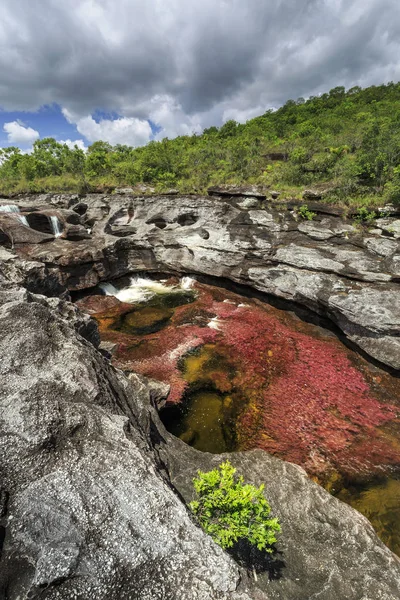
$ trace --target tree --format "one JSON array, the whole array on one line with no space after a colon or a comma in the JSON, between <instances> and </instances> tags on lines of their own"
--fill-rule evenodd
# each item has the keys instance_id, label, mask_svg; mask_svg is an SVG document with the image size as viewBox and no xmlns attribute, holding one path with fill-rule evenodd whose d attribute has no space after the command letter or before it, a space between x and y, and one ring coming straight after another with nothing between
<instances>
[{"instance_id":1,"label":"tree","mask_svg":"<svg viewBox=\"0 0 400 600\"><path fill-rule=\"evenodd\" d=\"M198 477L193 480L198 499L190 503L190 507L204 530L223 548L231 547L240 540L247 540L259 550L264 550L269 553L273 551L271 547L276 541L275 534L281 530L278 518L270 518L271 507L263 494L264 486L262 485L258 488L249 484L244 484L243 477L235 476L236 470L228 460L217 468L207 473L199 471Z\"/></svg>"}]
</instances>

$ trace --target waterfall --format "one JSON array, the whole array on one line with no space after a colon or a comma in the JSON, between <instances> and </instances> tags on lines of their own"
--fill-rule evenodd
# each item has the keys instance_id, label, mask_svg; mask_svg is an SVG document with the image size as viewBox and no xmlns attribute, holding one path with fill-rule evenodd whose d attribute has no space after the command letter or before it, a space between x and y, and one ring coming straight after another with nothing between
<instances>
[{"instance_id":1,"label":"waterfall","mask_svg":"<svg viewBox=\"0 0 400 600\"><path fill-rule=\"evenodd\" d=\"M175 293L179 294L184 290L188 290L193 286L194 280L189 277L183 277L178 286L169 286L165 285L159 281L140 277L135 277L130 280L130 285L124 288L119 290L109 283L103 283L99 285L106 295L112 295L119 299L120 301L128 303L135 303L146 302L156 295L174 294Z\"/></svg>"},{"instance_id":2,"label":"waterfall","mask_svg":"<svg viewBox=\"0 0 400 600\"><path fill-rule=\"evenodd\" d=\"M11 213L16 213L18 214L18 218L22 224L26 226L26 227L30 227L29 223L26 217L26 216L19 214L20 213L20 209L17 205L13 205L7 204L9 205L0 205L0 212Z\"/></svg>"},{"instance_id":3,"label":"waterfall","mask_svg":"<svg viewBox=\"0 0 400 600\"><path fill-rule=\"evenodd\" d=\"M189 290L192 289L194 284L196 280L194 278L187 276L181 278L180 284L181 288L185 290Z\"/></svg>"},{"instance_id":4,"label":"waterfall","mask_svg":"<svg viewBox=\"0 0 400 600\"><path fill-rule=\"evenodd\" d=\"M0 205L0 212L15 213L19 213L20 211L19 207L16 205L7 204L5 205Z\"/></svg>"},{"instance_id":5,"label":"waterfall","mask_svg":"<svg viewBox=\"0 0 400 600\"><path fill-rule=\"evenodd\" d=\"M62 231L60 226L60 222L57 216L50 216L49 218L52 232L56 238L60 237L62 235Z\"/></svg>"},{"instance_id":6,"label":"waterfall","mask_svg":"<svg viewBox=\"0 0 400 600\"><path fill-rule=\"evenodd\" d=\"M29 223L26 217L27 216L22 215L18 215L18 217L22 224L28 227L30 227Z\"/></svg>"}]
</instances>

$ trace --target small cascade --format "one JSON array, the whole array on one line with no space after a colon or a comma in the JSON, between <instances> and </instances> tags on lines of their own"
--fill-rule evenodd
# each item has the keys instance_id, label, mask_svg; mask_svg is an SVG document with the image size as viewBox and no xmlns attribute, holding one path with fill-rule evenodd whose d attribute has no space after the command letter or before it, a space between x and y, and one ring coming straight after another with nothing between
<instances>
[{"instance_id":1,"label":"small cascade","mask_svg":"<svg viewBox=\"0 0 400 600\"><path fill-rule=\"evenodd\" d=\"M49 217L49 219L51 227L52 232L56 238L60 237L62 234L61 225L59 220L58 217L53 215Z\"/></svg>"},{"instance_id":2,"label":"small cascade","mask_svg":"<svg viewBox=\"0 0 400 600\"><path fill-rule=\"evenodd\" d=\"M116 287L109 283L102 283L98 286L104 291L105 295L110 296L116 296L117 298L117 295L119 292Z\"/></svg>"},{"instance_id":3,"label":"small cascade","mask_svg":"<svg viewBox=\"0 0 400 600\"><path fill-rule=\"evenodd\" d=\"M18 216L18 217L22 224L26 226L26 227L30 227L29 223L26 217L27 216L21 215Z\"/></svg>"},{"instance_id":4,"label":"small cascade","mask_svg":"<svg viewBox=\"0 0 400 600\"><path fill-rule=\"evenodd\" d=\"M18 218L23 225L27 227L30 227L29 223L26 217L26 216L19 214L20 212L20 208L16 205L6 204L8 205L0 205L0 212L9 213L13 213L18 215Z\"/></svg>"},{"instance_id":5,"label":"small cascade","mask_svg":"<svg viewBox=\"0 0 400 600\"><path fill-rule=\"evenodd\" d=\"M19 207L17 205L13 205L7 204L5 205L0 205L0 212L13 213L19 213L20 211Z\"/></svg>"},{"instance_id":6,"label":"small cascade","mask_svg":"<svg viewBox=\"0 0 400 600\"><path fill-rule=\"evenodd\" d=\"M181 278L180 284L181 288L185 290L189 290L192 289L196 280L194 278L187 276Z\"/></svg>"},{"instance_id":7,"label":"small cascade","mask_svg":"<svg viewBox=\"0 0 400 600\"><path fill-rule=\"evenodd\" d=\"M146 302L155 296L159 296L175 294L181 294L190 290L193 286L195 280L189 277L185 277L180 281L179 285L172 286L168 286L161 282L146 278L140 277L135 277L131 279L129 286L119 290L109 283L103 283L99 285L106 295L113 295L122 302L131 303L137 303Z\"/></svg>"}]
</instances>

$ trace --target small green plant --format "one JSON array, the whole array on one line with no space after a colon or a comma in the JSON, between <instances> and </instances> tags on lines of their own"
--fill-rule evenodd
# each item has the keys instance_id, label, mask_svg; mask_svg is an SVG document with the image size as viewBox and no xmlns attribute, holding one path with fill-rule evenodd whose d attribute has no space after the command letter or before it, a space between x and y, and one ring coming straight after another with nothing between
<instances>
[{"instance_id":1,"label":"small green plant","mask_svg":"<svg viewBox=\"0 0 400 600\"><path fill-rule=\"evenodd\" d=\"M271 507L263 494L264 486L262 485L258 488L249 484L244 484L243 477L235 476L236 470L228 460L210 472L198 472L198 477L193 480L198 499L190 503L190 507L204 530L223 548L231 547L240 540L247 540L259 549L272 554L271 545L276 542L276 534L281 528L277 518L270 518Z\"/></svg>"},{"instance_id":2,"label":"small green plant","mask_svg":"<svg viewBox=\"0 0 400 600\"><path fill-rule=\"evenodd\" d=\"M360 207L357 212L357 213L354 218L354 221L358 223L370 223L376 219L378 214L374 211L370 211L365 207Z\"/></svg>"},{"instance_id":3,"label":"small green plant","mask_svg":"<svg viewBox=\"0 0 400 600\"><path fill-rule=\"evenodd\" d=\"M309 210L309 209L307 205L303 205L299 207L298 212L299 216L303 219L311 221L317 216L317 214Z\"/></svg>"}]
</instances>

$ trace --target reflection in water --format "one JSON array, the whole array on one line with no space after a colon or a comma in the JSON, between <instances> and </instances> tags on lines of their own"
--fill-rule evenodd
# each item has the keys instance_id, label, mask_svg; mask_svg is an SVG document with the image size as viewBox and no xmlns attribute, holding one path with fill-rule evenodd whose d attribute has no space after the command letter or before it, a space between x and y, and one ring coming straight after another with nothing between
<instances>
[{"instance_id":1,"label":"reflection in water","mask_svg":"<svg viewBox=\"0 0 400 600\"><path fill-rule=\"evenodd\" d=\"M329 332L301 321L289 313L254 300L245 299L225 290L195 283L193 290L193 280L159 282L135 277L125 288L102 284L107 296L95 296L79 301L97 319L102 339L115 344L114 365L170 384L171 390L162 418L168 430L199 450L217 453L258 447L304 467L311 477L330 491L359 510L369 518L382 538L393 550L400 552L399 478L400 454L399 392L398 380L376 368L347 348Z\"/></svg>"}]
</instances>

